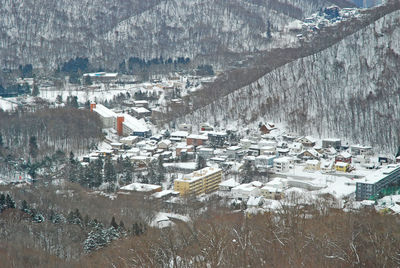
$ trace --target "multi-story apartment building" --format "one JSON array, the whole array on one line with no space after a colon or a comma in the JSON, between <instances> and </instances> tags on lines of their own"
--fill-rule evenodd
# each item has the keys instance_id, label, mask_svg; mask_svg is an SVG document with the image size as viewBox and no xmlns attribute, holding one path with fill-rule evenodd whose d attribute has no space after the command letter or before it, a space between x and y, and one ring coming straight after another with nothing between
<instances>
[{"instance_id":1,"label":"multi-story apartment building","mask_svg":"<svg viewBox=\"0 0 400 268\"><path fill-rule=\"evenodd\" d=\"M191 194L197 195L205 193L210 193L215 191L219 189L219 184L222 180L222 170L218 168L206 167L206 168L187 174L181 179L174 179L174 190L180 193L181 196Z\"/></svg>"},{"instance_id":2,"label":"multi-story apartment building","mask_svg":"<svg viewBox=\"0 0 400 268\"><path fill-rule=\"evenodd\" d=\"M368 199L377 194L382 190L392 185L396 185L400 183L400 165L388 165L378 170L367 175L367 176L356 183L356 201L364 200Z\"/></svg>"}]
</instances>

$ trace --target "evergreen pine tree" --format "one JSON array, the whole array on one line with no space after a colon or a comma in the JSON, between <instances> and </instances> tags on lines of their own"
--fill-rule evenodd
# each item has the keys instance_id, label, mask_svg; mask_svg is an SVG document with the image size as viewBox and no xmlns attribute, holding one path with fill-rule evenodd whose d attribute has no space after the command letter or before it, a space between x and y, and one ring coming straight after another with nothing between
<instances>
[{"instance_id":1,"label":"evergreen pine tree","mask_svg":"<svg viewBox=\"0 0 400 268\"><path fill-rule=\"evenodd\" d=\"M115 169L110 157L106 158L104 166L104 178L105 182L114 183L116 180L116 174Z\"/></svg>"},{"instance_id":2,"label":"evergreen pine tree","mask_svg":"<svg viewBox=\"0 0 400 268\"><path fill-rule=\"evenodd\" d=\"M118 229L118 224L117 224L114 216L113 215L110 225L110 227L112 227L116 229Z\"/></svg>"},{"instance_id":3,"label":"evergreen pine tree","mask_svg":"<svg viewBox=\"0 0 400 268\"><path fill-rule=\"evenodd\" d=\"M4 199L6 199L4 194L1 194L0 197L0 212L2 211L6 204L6 200Z\"/></svg>"},{"instance_id":4,"label":"evergreen pine tree","mask_svg":"<svg viewBox=\"0 0 400 268\"><path fill-rule=\"evenodd\" d=\"M35 84L33 87L32 92L32 96L36 97L37 96L38 96L40 92L39 93L39 89L37 85Z\"/></svg>"},{"instance_id":5,"label":"evergreen pine tree","mask_svg":"<svg viewBox=\"0 0 400 268\"><path fill-rule=\"evenodd\" d=\"M36 158L38 154L39 148L38 150L37 139L35 136L31 136L29 139L29 154L32 158Z\"/></svg>"},{"instance_id":6,"label":"evergreen pine tree","mask_svg":"<svg viewBox=\"0 0 400 268\"><path fill-rule=\"evenodd\" d=\"M15 208L15 203L11 196L8 193L5 200L5 204L7 208Z\"/></svg>"},{"instance_id":7,"label":"evergreen pine tree","mask_svg":"<svg viewBox=\"0 0 400 268\"><path fill-rule=\"evenodd\" d=\"M123 230L125 229L125 227L123 221L121 220L119 224L119 228Z\"/></svg>"},{"instance_id":8,"label":"evergreen pine tree","mask_svg":"<svg viewBox=\"0 0 400 268\"><path fill-rule=\"evenodd\" d=\"M198 155L196 163L196 170L199 170L204 168L208 165L206 165L206 161L202 156Z\"/></svg>"},{"instance_id":9,"label":"evergreen pine tree","mask_svg":"<svg viewBox=\"0 0 400 268\"><path fill-rule=\"evenodd\" d=\"M27 200L23 200L21 204L21 211L28 213L30 213L30 210L28 205L26 201Z\"/></svg>"}]
</instances>

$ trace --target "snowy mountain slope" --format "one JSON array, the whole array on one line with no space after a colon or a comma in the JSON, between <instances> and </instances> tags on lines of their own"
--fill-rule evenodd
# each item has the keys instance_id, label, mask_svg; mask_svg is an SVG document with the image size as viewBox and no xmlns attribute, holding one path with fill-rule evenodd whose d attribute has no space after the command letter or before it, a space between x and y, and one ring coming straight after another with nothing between
<instances>
[{"instance_id":1,"label":"snowy mountain slope","mask_svg":"<svg viewBox=\"0 0 400 268\"><path fill-rule=\"evenodd\" d=\"M22 64L32 63L34 67L53 68L62 62L77 56L87 56L99 66L117 67L122 59L126 59L131 56L146 57L169 57L186 56L193 57L201 53L210 54L219 50L240 52L261 50L268 45L266 36L267 20L271 22L273 31L280 29L290 20L306 16L322 7L339 1L337 0L225 0L214 1L208 0L185 1L181 0L118 0L114 1L100 0L69 0L61 1L39 0L0 0L0 55L2 68L15 68Z\"/></svg>"},{"instance_id":2,"label":"snowy mountain slope","mask_svg":"<svg viewBox=\"0 0 400 268\"><path fill-rule=\"evenodd\" d=\"M310 56L301 58L276 69L250 84L178 120L196 124L203 121L208 121L224 126L233 124L238 126L263 120L273 120L287 123L290 130L301 133L324 137L331 136L339 136L350 141L366 143L379 147L384 150L393 152L399 143L400 123L400 75L398 71L400 67L400 10L387 15L329 48Z\"/></svg>"}]
</instances>

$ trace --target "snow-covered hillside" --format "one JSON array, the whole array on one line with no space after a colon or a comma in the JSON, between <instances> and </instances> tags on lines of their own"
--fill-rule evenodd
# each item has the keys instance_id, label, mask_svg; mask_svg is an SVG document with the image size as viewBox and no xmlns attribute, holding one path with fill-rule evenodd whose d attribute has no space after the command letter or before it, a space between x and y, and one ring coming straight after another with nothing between
<instances>
[{"instance_id":1,"label":"snow-covered hillside","mask_svg":"<svg viewBox=\"0 0 400 268\"><path fill-rule=\"evenodd\" d=\"M400 122L400 75L398 71L400 67L400 11L396 11L383 17L367 27L357 32L325 50L310 56L296 60L272 71L256 81L202 108L179 120L180 121L196 123L204 121L209 121L223 126L235 124L238 128L251 122L258 122L266 119L287 123L290 129L299 133L310 134L323 137L332 136L340 136L350 141L367 143L393 153L399 144Z\"/></svg>"},{"instance_id":2,"label":"snow-covered hillside","mask_svg":"<svg viewBox=\"0 0 400 268\"><path fill-rule=\"evenodd\" d=\"M320 8L344 0L265 0L225 0L221 1L205 0L186 1L182 0L118 0L114 1L100 0L67 0L63 1L41 0L0 0L0 27L1 31L0 46L1 68L16 68L21 64L31 63L36 68L54 68L61 63L77 56L87 57L98 66L117 68L121 61L132 56L147 58L163 56L165 58L183 56L192 58L200 54L211 54L222 51L245 52L261 50L268 46L267 29L267 22L270 21L272 32L279 30L294 18L302 18L316 11Z\"/></svg>"}]
</instances>

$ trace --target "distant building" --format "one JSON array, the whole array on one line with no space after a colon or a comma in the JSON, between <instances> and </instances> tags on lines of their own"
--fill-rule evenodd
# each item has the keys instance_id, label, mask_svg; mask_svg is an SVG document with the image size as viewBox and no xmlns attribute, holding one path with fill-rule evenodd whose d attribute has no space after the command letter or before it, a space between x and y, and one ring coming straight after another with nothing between
<instances>
[{"instance_id":1,"label":"distant building","mask_svg":"<svg viewBox=\"0 0 400 268\"><path fill-rule=\"evenodd\" d=\"M306 163L306 169L309 170L314 170L312 171L320 170L320 161L316 160L307 160Z\"/></svg>"},{"instance_id":2,"label":"distant building","mask_svg":"<svg viewBox=\"0 0 400 268\"><path fill-rule=\"evenodd\" d=\"M327 148L332 147L338 150L341 148L341 140L339 139L323 139L322 142L322 146L323 148Z\"/></svg>"},{"instance_id":3,"label":"distant building","mask_svg":"<svg viewBox=\"0 0 400 268\"><path fill-rule=\"evenodd\" d=\"M231 191L231 189L239 185L241 185L237 182L232 178L232 179L227 180L220 183L219 186L219 190L222 191Z\"/></svg>"},{"instance_id":4,"label":"distant building","mask_svg":"<svg viewBox=\"0 0 400 268\"><path fill-rule=\"evenodd\" d=\"M152 194L156 192L161 192L162 189L161 186L157 185L147 184L137 183L133 183L131 184L130 184L120 188L120 191L125 192L140 192L148 194Z\"/></svg>"},{"instance_id":5,"label":"distant building","mask_svg":"<svg viewBox=\"0 0 400 268\"><path fill-rule=\"evenodd\" d=\"M99 72L95 73L89 73L83 74L83 76L84 78L88 76L90 77L90 78L94 83L99 82L105 83L106 82L111 82L116 81L118 77L118 73L110 73L102 72Z\"/></svg>"},{"instance_id":6,"label":"distant building","mask_svg":"<svg viewBox=\"0 0 400 268\"><path fill-rule=\"evenodd\" d=\"M335 167L336 171L343 172L347 172L349 170L350 166L350 164L346 162L337 162L335 165Z\"/></svg>"},{"instance_id":7,"label":"distant building","mask_svg":"<svg viewBox=\"0 0 400 268\"><path fill-rule=\"evenodd\" d=\"M287 157L280 157L282 158L277 158L273 160L274 166L274 171L279 173L280 172L285 172L289 171L290 166L291 162L291 158Z\"/></svg>"},{"instance_id":8,"label":"distant building","mask_svg":"<svg viewBox=\"0 0 400 268\"><path fill-rule=\"evenodd\" d=\"M379 193L384 189L393 185L398 185L400 182L400 165L389 165L369 174L363 179L357 181L356 186L356 200L360 201L361 200L365 200L370 198Z\"/></svg>"},{"instance_id":9,"label":"distant building","mask_svg":"<svg viewBox=\"0 0 400 268\"><path fill-rule=\"evenodd\" d=\"M208 136L204 135L198 135L192 134L188 136L187 137L186 139L187 145L191 145L196 146L205 145L205 144L208 140Z\"/></svg>"},{"instance_id":10,"label":"distant building","mask_svg":"<svg viewBox=\"0 0 400 268\"><path fill-rule=\"evenodd\" d=\"M255 197L260 196L261 191L260 190L261 187L257 186L259 185L256 186L252 183L248 183L246 184L241 184L233 188L232 188L231 192L232 194L232 198L238 199L241 200L246 200L250 198L251 196Z\"/></svg>"},{"instance_id":11,"label":"distant building","mask_svg":"<svg viewBox=\"0 0 400 268\"><path fill-rule=\"evenodd\" d=\"M151 135L151 131L146 125L146 124L143 119L140 120L131 116L127 114L122 115L124 119L122 123L122 132L124 136L130 136L128 135L143 137L150 137Z\"/></svg>"},{"instance_id":12,"label":"distant building","mask_svg":"<svg viewBox=\"0 0 400 268\"><path fill-rule=\"evenodd\" d=\"M92 103L90 107L92 111L98 114L103 124L103 128L115 128L116 124L116 122L117 114L103 105L99 104Z\"/></svg>"},{"instance_id":13,"label":"distant building","mask_svg":"<svg viewBox=\"0 0 400 268\"><path fill-rule=\"evenodd\" d=\"M352 155L350 153L346 152L342 152L336 156L335 159L335 163L339 162L343 162L351 164L352 162Z\"/></svg>"},{"instance_id":14,"label":"distant building","mask_svg":"<svg viewBox=\"0 0 400 268\"><path fill-rule=\"evenodd\" d=\"M309 136L305 136L307 137L302 137L296 140L296 141L300 143L305 147L311 147L315 146L316 142L316 141L313 137Z\"/></svg>"},{"instance_id":15,"label":"distant building","mask_svg":"<svg viewBox=\"0 0 400 268\"><path fill-rule=\"evenodd\" d=\"M138 118L142 118L146 117L151 116L151 111L150 111L147 109L143 107L135 107L131 109L132 112L134 116Z\"/></svg>"},{"instance_id":16,"label":"distant building","mask_svg":"<svg viewBox=\"0 0 400 268\"><path fill-rule=\"evenodd\" d=\"M180 193L181 197L190 194L198 195L200 194L213 192L217 190L222 179L222 170L218 168L207 167L205 168L186 175L181 179L174 179L174 190Z\"/></svg>"}]
</instances>

